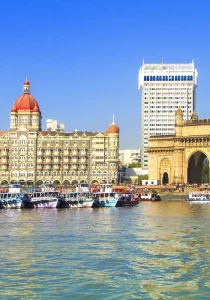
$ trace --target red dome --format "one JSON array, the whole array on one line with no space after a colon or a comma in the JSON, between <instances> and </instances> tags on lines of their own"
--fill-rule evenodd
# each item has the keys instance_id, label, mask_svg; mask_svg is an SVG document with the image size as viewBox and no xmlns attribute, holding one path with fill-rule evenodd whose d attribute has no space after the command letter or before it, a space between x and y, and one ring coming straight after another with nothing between
<instances>
[{"instance_id":1,"label":"red dome","mask_svg":"<svg viewBox=\"0 0 210 300\"><path fill-rule=\"evenodd\" d=\"M11 110L11 112L17 112L17 110L15 106L15 104Z\"/></svg>"},{"instance_id":2,"label":"red dome","mask_svg":"<svg viewBox=\"0 0 210 300\"><path fill-rule=\"evenodd\" d=\"M29 81L26 79L26 82L25 80L24 85L30 85Z\"/></svg>"},{"instance_id":3,"label":"red dome","mask_svg":"<svg viewBox=\"0 0 210 300\"><path fill-rule=\"evenodd\" d=\"M105 133L109 134L113 134L111 133L115 134L119 134L119 127L115 124L111 124L108 128L107 132Z\"/></svg>"},{"instance_id":4,"label":"red dome","mask_svg":"<svg viewBox=\"0 0 210 300\"><path fill-rule=\"evenodd\" d=\"M16 101L14 105L16 107L16 111L23 110L29 110L33 111L35 108L36 106L37 111L40 112L39 106L36 100L32 95L28 93L25 93L19 97Z\"/></svg>"}]
</instances>

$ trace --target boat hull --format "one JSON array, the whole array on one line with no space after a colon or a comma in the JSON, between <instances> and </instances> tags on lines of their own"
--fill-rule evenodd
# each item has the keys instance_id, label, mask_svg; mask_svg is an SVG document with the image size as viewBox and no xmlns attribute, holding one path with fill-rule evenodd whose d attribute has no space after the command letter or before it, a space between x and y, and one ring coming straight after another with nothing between
<instances>
[{"instance_id":1,"label":"boat hull","mask_svg":"<svg viewBox=\"0 0 210 300\"><path fill-rule=\"evenodd\" d=\"M115 207L117 203L118 200L116 199L112 199L108 200L94 200L92 208L93 206L93 208L108 207Z\"/></svg>"},{"instance_id":2,"label":"boat hull","mask_svg":"<svg viewBox=\"0 0 210 300\"><path fill-rule=\"evenodd\" d=\"M0 201L1 202L0 204L0 208L13 209L17 209L21 208L21 203L23 202L19 199L5 199Z\"/></svg>"},{"instance_id":3,"label":"boat hull","mask_svg":"<svg viewBox=\"0 0 210 300\"><path fill-rule=\"evenodd\" d=\"M118 200L117 205L116 203L116 207L129 207L136 206L140 203L138 201L132 200Z\"/></svg>"},{"instance_id":4,"label":"boat hull","mask_svg":"<svg viewBox=\"0 0 210 300\"><path fill-rule=\"evenodd\" d=\"M92 199L90 200L68 200L66 201L68 204L70 209L71 208L89 208L87 207L91 208L93 204L93 200Z\"/></svg>"}]
</instances>

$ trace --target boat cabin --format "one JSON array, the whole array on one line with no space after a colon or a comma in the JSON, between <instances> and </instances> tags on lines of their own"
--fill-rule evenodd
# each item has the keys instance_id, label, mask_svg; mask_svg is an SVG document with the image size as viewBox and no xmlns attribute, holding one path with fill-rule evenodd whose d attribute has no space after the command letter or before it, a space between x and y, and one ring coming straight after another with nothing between
<instances>
[{"instance_id":1,"label":"boat cabin","mask_svg":"<svg viewBox=\"0 0 210 300\"><path fill-rule=\"evenodd\" d=\"M89 184L87 183L80 183L76 185L76 190L74 190L78 193L79 192L89 192Z\"/></svg>"}]
</instances>

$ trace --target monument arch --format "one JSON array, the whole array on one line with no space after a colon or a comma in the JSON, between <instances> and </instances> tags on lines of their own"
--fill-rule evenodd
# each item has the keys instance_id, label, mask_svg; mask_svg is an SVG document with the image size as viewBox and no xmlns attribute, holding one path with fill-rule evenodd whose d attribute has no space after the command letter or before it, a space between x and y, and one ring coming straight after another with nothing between
<instances>
[{"instance_id":1,"label":"monument arch","mask_svg":"<svg viewBox=\"0 0 210 300\"><path fill-rule=\"evenodd\" d=\"M178 107L175 117L175 135L167 135L151 136L149 140L148 149L148 168L149 180L160 180L161 184L190 183L202 183L202 174L205 160L209 162L210 154L210 119L199 120L195 112L194 111L190 120L183 120L183 115L182 110ZM207 163L204 168L208 169Z\"/></svg>"}]
</instances>

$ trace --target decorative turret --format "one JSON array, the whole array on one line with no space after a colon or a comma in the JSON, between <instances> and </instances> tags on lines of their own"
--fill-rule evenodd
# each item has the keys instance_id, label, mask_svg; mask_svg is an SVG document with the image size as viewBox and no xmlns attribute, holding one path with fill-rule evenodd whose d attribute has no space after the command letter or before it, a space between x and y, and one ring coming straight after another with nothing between
<instances>
[{"instance_id":1,"label":"decorative turret","mask_svg":"<svg viewBox=\"0 0 210 300\"><path fill-rule=\"evenodd\" d=\"M23 126L27 129L30 130L35 130L37 131L41 129L41 117L42 119L40 108L39 110L39 105L35 98L30 94L30 84L27 78L26 79L23 85L23 93L15 102L10 114L10 129L14 130L15 129L16 130Z\"/></svg>"},{"instance_id":2,"label":"decorative turret","mask_svg":"<svg viewBox=\"0 0 210 300\"><path fill-rule=\"evenodd\" d=\"M114 119L114 113L113 115L113 120L112 124L108 127L108 129L106 133L109 134L119 134L119 127L115 124Z\"/></svg>"},{"instance_id":3,"label":"decorative turret","mask_svg":"<svg viewBox=\"0 0 210 300\"><path fill-rule=\"evenodd\" d=\"M182 135L183 119L183 113L180 107L178 107L178 108L175 115L175 132L176 136L180 136Z\"/></svg>"},{"instance_id":4,"label":"decorative turret","mask_svg":"<svg viewBox=\"0 0 210 300\"><path fill-rule=\"evenodd\" d=\"M27 78L27 76L23 86L24 94L26 94L24 93L30 94L30 84Z\"/></svg>"},{"instance_id":5,"label":"decorative turret","mask_svg":"<svg viewBox=\"0 0 210 300\"><path fill-rule=\"evenodd\" d=\"M193 121L197 121L198 119L198 117L195 111L193 111L193 113L191 117L192 122Z\"/></svg>"}]
</instances>

